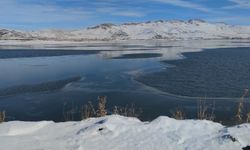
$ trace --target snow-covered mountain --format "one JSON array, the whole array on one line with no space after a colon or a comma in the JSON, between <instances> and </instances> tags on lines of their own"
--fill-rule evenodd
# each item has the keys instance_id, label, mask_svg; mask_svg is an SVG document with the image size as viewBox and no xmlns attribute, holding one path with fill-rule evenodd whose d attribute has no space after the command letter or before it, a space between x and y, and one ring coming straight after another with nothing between
<instances>
[{"instance_id":1,"label":"snow-covered mountain","mask_svg":"<svg viewBox=\"0 0 250 150\"><path fill-rule=\"evenodd\" d=\"M250 26L240 26L230 25L223 23L209 23L202 20L196 20L182 21L178 20L166 21L161 20L157 21L140 23L127 23L119 25L109 24L103 24L93 27L83 29L73 30L47 30L27 32L22 31L6 30L7 29L0 30L0 40L23 39L48 40L66 40L73 41L96 40L116 40L139 39L167 39L171 40L194 39L250 39Z\"/></svg>"},{"instance_id":2,"label":"snow-covered mountain","mask_svg":"<svg viewBox=\"0 0 250 150\"><path fill-rule=\"evenodd\" d=\"M4 29L0 29L0 40L13 40L28 39L32 39L32 35L30 33L21 31L10 30Z\"/></svg>"}]
</instances>

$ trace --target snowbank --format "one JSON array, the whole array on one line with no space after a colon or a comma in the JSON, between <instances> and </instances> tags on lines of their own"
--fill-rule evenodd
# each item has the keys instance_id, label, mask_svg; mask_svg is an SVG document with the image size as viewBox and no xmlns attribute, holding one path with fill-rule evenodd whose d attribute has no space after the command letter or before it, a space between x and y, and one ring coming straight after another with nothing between
<instances>
[{"instance_id":1,"label":"snowbank","mask_svg":"<svg viewBox=\"0 0 250 150\"><path fill-rule=\"evenodd\" d=\"M122 150L161 150L165 149L174 150L182 149L191 150L215 150L235 150L239 149L240 150L250 144L250 124L244 124L237 126L227 128L218 123L210 122L212 121L186 120L180 121L166 117L159 117L151 122L142 122L135 118L124 117L115 115L99 118L93 118L78 122L73 122L55 123L50 121L34 122L24 122L16 121L0 124L0 144L1 150L53 150L109 150L113 149Z\"/></svg>"}]
</instances>

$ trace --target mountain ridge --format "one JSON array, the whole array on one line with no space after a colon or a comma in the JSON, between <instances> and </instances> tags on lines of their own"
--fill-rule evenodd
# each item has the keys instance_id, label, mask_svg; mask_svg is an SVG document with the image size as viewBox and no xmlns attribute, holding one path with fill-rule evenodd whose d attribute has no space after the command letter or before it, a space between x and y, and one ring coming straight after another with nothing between
<instances>
[{"instance_id":1,"label":"mountain ridge","mask_svg":"<svg viewBox=\"0 0 250 150\"><path fill-rule=\"evenodd\" d=\"M82 29L68 30L55 30L51 29L36 31L20 31L16 30L0 29L0 40L48 40L63 41L61 40L70 41L84 41L91 40L95 41L102 40L135 40L158 39L176 40L199 39L250 39L250 26L231 25L223 23L210 23L200 19L192 19L187 21L179 20L162 20L150 21L138 23L125 23L118 25L110 23L106 23L95 26Z\"/></svg>"}]
</instances>

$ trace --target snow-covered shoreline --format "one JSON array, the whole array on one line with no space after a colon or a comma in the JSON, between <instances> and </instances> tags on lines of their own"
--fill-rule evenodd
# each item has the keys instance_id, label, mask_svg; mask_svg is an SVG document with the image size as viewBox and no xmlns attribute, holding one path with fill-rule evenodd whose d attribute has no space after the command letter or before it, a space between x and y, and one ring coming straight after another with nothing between
<instances>
[{"instance_id":1,"label":"snow-covered shoreline","mask_svg":"<svg viewBox=\"0 0 250 150\"><path fill-rule=\"evenodd\" d=\"M71 122L55 123L51 121L31 122L13 121L0 124L0 141L1 149L16 150L36 150L40 149L53 150L83 150L87 149L96 150L139 150L153 150L171 149L202 150L215 150L240 150L250 144L250 124L244 124L232 127L226 127L218 123L204 120L177 120L166 117L159 117L151 122L142 122L136 118L132 118L115 115L98 118L92 118L77 122Z\"/></svg>"}]
</instances>

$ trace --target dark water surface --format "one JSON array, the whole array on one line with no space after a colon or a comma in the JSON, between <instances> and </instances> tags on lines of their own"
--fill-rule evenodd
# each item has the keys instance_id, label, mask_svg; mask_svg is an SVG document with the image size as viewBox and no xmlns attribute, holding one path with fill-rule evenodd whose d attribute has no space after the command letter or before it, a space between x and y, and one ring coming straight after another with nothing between
<instances>
[{"instance_id":1,"label":"dark water surface","mask_svg":"<svg viewBox=\"0 0 250 150\"><path fill-rule=\"evenodd\" d=\"M202 52L184 53L185 59L170 61L162 61L165 63L173 65L174 66L163 71L145 75L142 76L136 79L148 85L169 93L181 96L198 97L220 97L225 98L240 97L242 94L244 89L249 88L250 84L250 48L222 48L218 49L212 49L206 50Z\"/></svg>"},{"instance_id":2,"label":"dark water surface","mask_svg":"<svg viewBox=\"0 0 250 150\"><path fill-rule=\"evenodd\" d=\"M143 46L140 51L134 52L129 51L120 55L113 51L109 53L102 54L101 48L95 51L80 51L40 50L0 50L0 110L5 110L7 113L8 120L23 120L27 121L46 120L63 121L63 111L73 106L80 107L90 101L95 102L98 96L107 96L108 101L107 106L110 111L114 105L121 106L133 103L138 107L142 108L143 111L140 118L144 120L151 120L160 115L170 115L176 108L180 108L184 110L187 118L192 118L196 116L197 108L197 97L207 97L207 103L210 105L215 103L216 120L226 123L230 122L235 113L239 98L242 94L243 90L250 85L250 48L234 48L212 49L206 50L202 52L188 53L184 53L185 59L173 61L166 61L166 57L171 59L173 50L166 47L160 51L143 51ZM250 105L247 99L245 104ZM76 121L81 118L75 118Z\"/></svg>"},{"instance_id":3,"label":"dark water surface","mask_svg":"<svg viewBox=\"0 0 250 150\"><path fill-rule=\"evenodd\" d=\"M0 59L7 58L15 58L32 57L38 57L55 56L72 55L83 55L92 54L96 54L100 51L90 50L74 50L76 51L68 50L54 50L40 49L34 50L30 49L26 49L10 50L5 50L1 49L0 52Z\"/></svg>"}]
</instances>

